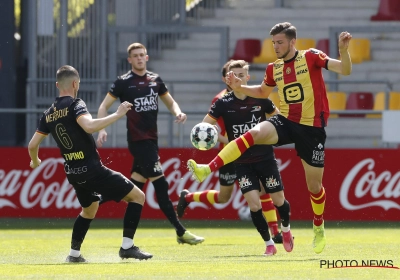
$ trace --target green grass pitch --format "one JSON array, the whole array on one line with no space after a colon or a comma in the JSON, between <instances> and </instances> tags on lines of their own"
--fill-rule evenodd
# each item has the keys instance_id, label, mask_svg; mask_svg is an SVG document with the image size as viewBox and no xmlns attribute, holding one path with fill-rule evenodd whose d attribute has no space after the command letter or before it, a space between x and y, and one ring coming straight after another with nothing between
<instances>
[{"instance_id":1,"label":"green grass pitch","mask_svg":"<svg viewBox=\"0 0 400 280\"><path fill-rule=\"evenodd\" d=\"M264 257L265 244L251 222L235 221L183 221L187 228L194 233L206 237L205 243L194 246L177 244L174 229L165 221L141 221L135 237L135 245L153 254L153 258L147 261L127 260L123 261L117 256L122 237L121 220L94 220L81 249L81 254L91 262L87 264L67 264L63 262L69 251L72 223L72 219L51 220L43 219L0 219L0 279L388 279L400 279L400 269L375 267L343 268L328 269L320 266L321 261L353 260L359 263L371 261L392 261L393 266L400 267L400 226L396 223L350 223L326 222L327 245L322 254L315 254L311 246L313 235L311 223L293 221L291 226L295 241L294 252L286 253L281 244L277 244L278 254L272 257Z\"/></svg>"}]
</instances>

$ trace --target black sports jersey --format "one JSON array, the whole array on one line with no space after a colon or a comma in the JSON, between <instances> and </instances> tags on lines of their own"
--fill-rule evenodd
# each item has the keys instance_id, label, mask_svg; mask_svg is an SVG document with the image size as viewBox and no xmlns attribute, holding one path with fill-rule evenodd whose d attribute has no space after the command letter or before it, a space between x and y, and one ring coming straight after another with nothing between
<instances>
[{"instance_id":1,"label":"black sports jersey","mask_svg":"<svg viewBox=\"0 0 400 280\"><path fill-rule=\"evenodd\" d=\"M214 102L208 114L212 118L216 120L222 116L223 119L229 142L237 138L258 124L266 119L266 114L272 114L275 110L275 105L268 99L259 99L247 97L243 100L237 98L232 91ZM235 161L239 163L254 162L262 160L266 160L274 157L272 145L255 145L251 147Z\"/></svg>"},{"instance_id":2,"label":"black sports jersey","mask_svg":"<svg viewBox=\"0 0 400 280\"><path fill-rule=\"evenodd\" d=\"M99 155L97 151L95 142L92 135L85 132L76 121L81 115L89 114L85 102L80 99L75 99L69 96L64 97L57 97L51 107L44 112L41 118L36 132L46 135L50 133L56 142L64 159L64 169L70 183L84 181L92 176L96 168L102 165Z\"/></svg>"},{"instance_id":3,"label":"black sports jersey","mask_svg":"<svg viewBox=\"0 0 400 280\"><path fill-rule=\"evenodd\" d=\"M132 110L128 111L127 118L128 141L136 141L148 139L158 139L157 126L158 104L158 96L162 96L168 92L167 88L158 74L148 71L142 76L137 75L131 71L119 77L118 78L111 87L109 92L114 98L119 98L121 102L127 101L133 104Z\"/></svg>"}]
</instances>

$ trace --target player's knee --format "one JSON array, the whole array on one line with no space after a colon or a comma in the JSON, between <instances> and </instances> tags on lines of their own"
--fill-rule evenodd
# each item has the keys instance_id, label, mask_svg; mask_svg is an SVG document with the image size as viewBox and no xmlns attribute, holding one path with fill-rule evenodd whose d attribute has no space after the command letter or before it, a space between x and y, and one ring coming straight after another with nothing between
<instances>
[{"instance_id":1,"label":"player's knee","mask_svg":"<svg viewBox=\"0 0 400 280\"><path fill-rule=\"evenodd\" d=\"M97 201L95 202L94 202L88 207L82 208L82 210L80 214L83 218L88 219L94 219L96 215L97 211L99 207L99 202Z\"/></svg>"},{"instance_id":2,"label":"player's knee","mask_svg":"<svg viewBox=\"0 0 400 280\"><path fill-rule=\"evenodd\" d=\"M249 203L248 206L249 204L250 211L255 212L256 212L262 209L261 204L253 203Z\"/></svg>"},{"instance_id":3,"label":"player's knee","mask_svg":"<svg viewBox=\"0 0 400 280\"><path fill-rule=\"evenodd\" d=\"M136 187L132 189L131 192L126 195L123 200L129 203L130 202L137 203L143 205L144 205L145 199L145 194L138 188Z\"/></svg>"}]
</instances>

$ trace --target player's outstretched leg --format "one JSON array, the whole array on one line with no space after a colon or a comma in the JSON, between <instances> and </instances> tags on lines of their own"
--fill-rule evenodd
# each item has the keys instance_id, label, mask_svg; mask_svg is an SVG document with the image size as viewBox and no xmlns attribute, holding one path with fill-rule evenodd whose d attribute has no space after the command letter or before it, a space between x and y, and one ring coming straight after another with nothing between
<instances>
[{"instance_id":1,"label":"player's outstretched leg","mask_svg":"<svg viewBox=\"0 0 400 280\"><path fill-rule=\"evenodd\" d=\"M326 244L326 240L324 228L324 222L319 226L313 225L314 235L313 246L314 252L318 254L322 252Z\"/></svg>"},{"instance_id":2,"label":"player's outstretched leg","mask_svg":"<svg viewBox=\"0 0 400 280\"><path fill-rule=\"evenodd\" d=\"M192 177L198 182L201 182L205 180L210 173L211 175L211 171L208 165L204 164L197 164L193 159L189 159L187 163L187 169L188 167L189 171L193 173Z\"/></svg>"},{"instance_id":3,"label":"player's outstretched leg","mask_svg":"<svg viewBox=\"0 0 400 280\"><path fill-rule=\"evenodd\" d=\"M182 218L184 214L186 208L189 204L190 203L186 201L185 196L190 193L189 192L189 191L185 189L181 191L180 196L177 207L177 214L179 218Z\"/></svg>"},{"instance_id":4,"label":"player's outstretched leg","mask_svg":"<svg viewBox=\"0 0 400 280\"><path fill-rule=\"evenodd\" d=\"M185 233L181 236L177 236L177 242L180 244L186 244L184 243L191 245L196 245L203 242L204 240L204 238L199 236L197 236L193 234L189 231L185 231Z\"/></svg>"},{"instance_id":5,"label":"player's outstretched leg","mask_svg":"<svg viewBox=\"0 0 400 280\"><path fill-rule=\"evenodd\" d=\"M131 258L142 260L146 260L153 257L153 255L149 253L143 251L138 248L140 247L134 246L130 247L132 248L126 249L126 250L121 247L119 251L119 255L122 259L126 259Z\"/></svg>"}]
</instances>

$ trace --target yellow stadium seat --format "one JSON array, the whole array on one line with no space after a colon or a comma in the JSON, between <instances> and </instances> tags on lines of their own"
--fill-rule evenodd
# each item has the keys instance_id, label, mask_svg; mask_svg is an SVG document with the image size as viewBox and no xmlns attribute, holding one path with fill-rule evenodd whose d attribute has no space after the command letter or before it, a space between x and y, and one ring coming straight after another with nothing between
<instances>
[{"instance_id":1,"label":"yellow stadium seat","mask_svg":"<svg viewBox=\"0 0 400 280\"><path fill-rule=\"evenodd\" d=\"M389 92L389 97L388 110L400 110L400 92ZM374 105L373 110L385 110L386 102L385 95L386 97L385 92L378 92L375 96ZM365 117L370 118L381 118L381 114L369 114Z\"/></svg>"},{"instance_id":2,"label":"yellow stadium seat","mask_svg":"<svg viewBox=\"0 0 400 280\"><path fill-rule=\"evenodd\" d=\"M327 92L327 96L330 110L345 110L346 108L347 94L344 92ZM331 113L330 118L337 118L338 116L338 114L332 114Z\"/></svg>"},{"instance_id":3,"label":"yellow stadium seat","mask_svg":"<svg viewBox=\"0 0 400 280\"><path fill-rule=\"evenodd\" d=\"M279 95L277 91L273 91L275 92L271 92L268 98L273 102L278 109L280 108L280 102Z\"/></svg>"},{"instance_id":4,"label":"yellow stadium seat","mask_svg":"<svg viewBox=\"0 0 400 280\"><path fill-rule=\"evenodd\" d=\"M296 49L301 50L306 50L310 48L314 48L316 47L316 43L315 39L309 38L297 38L296 41Z\"/></svg>"},{"instance_id":5,"label":"yellow stadium seat","mask_svg":"<svg viewBox=\"0 0 400 280\"><path fill-rule=\"evenodd\" d=\"M363 38L354 38L350 41L348 50L352 61L354 63L361 63L366 60L370 60L370 43L369 39Z\"/></svg>"},{"instance_id":6,"label":"yellow stadium seat","mask_svg":"<svg viewBox=\"0 0 400 280\"><path fill-rule=\"evenodd\" d=\"M253 63L269 63L273 62L277 59L273 46L272 39L270 38L266 38L268 39L264 39L264 40L262 43L261 51L259 56L255 56L253 59Z\"/></svg>"}]
</instances>

